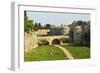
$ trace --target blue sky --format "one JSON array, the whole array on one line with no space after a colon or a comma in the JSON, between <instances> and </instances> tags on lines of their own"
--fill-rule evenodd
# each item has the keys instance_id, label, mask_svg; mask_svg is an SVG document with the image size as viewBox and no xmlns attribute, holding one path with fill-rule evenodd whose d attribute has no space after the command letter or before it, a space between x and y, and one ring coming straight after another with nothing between
<instances>
[{"instance_id":1,"label":"blue sky","mask_svg":"<svg viewBox=\"0 0 100 73\"><path fill-rule=\"evenodd\" d=\"M72 13L60 13L46 12L38 12L34 11L36 12L32 11L27 11L27 15L29 19L36 21L34 22L39 22L43 25L47 24L47 23L59 26L60 25L62 24L65 25L71 24L74 20L76 21L77 20L81 20L86 21L90 20L90 14L84 14L76 13L78 14Z\"/></svg>"}]
</instances>

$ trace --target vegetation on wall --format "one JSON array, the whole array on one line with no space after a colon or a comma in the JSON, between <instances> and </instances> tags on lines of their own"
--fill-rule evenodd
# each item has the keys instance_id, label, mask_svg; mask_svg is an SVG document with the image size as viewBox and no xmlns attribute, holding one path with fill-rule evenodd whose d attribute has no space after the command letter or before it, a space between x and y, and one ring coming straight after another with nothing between
<instances>
[{"instance_id":1,"label":"vegetation on wall","mask_svg":"<svg viewBox=\"0 0 100 73\"><path fill-rule=\"evenodd\" d=\"M27 16L27 12L25 11L24 11L24 32L28 32L27 33L34 31L38 31L38 30L43 28L41 24L42 23L34 22L34 20L29 20Z\"/></svg>"},{"instance_id":2,"label":"vegetation on wall","mask_svg":"<svg viewBox=\"0 0 100 73\"><path fill-rule=\"evenodd\" d=\"M31 31L33 31L34 26L33 25L33 21L28 19L26 11L24 11L24 32L28 32L27 33Z\"/></svg>"}]
</instances>

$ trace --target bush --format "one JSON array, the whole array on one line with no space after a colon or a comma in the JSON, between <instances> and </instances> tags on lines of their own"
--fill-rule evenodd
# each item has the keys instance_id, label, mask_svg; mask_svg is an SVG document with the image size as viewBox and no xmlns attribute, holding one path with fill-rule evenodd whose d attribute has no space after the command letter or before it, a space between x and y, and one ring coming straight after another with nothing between
<instances>
[{"instance_id":1,"label":"bush","mask_svg":"<svg viewBox=\"0 0 100 73\"><path fill-rule=\"evenodd\" d=\"M61 38L60 40L64 43L68 43L69 41L69 39L67 38Z\"/></svg>"}]
</instances>

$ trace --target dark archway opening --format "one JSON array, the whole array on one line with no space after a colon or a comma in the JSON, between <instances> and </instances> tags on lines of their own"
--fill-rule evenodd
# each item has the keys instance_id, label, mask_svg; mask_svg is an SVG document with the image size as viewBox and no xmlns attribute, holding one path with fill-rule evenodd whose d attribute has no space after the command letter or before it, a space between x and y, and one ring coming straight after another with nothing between
<instances>
[{"instance_id":1,"label":"dark archway opening","mask_svg":"<svg viewBox=\"0 0 100 73\"><path fill-rule=\"evenodd\" d=\"M49 42L46 40L39 40L38 45L49 45Z\"/></svg>"},{"instance_id":2,"label":"dark archway opening","mask_svg":"<svg viewBox=\"0 0 100 73\"><path fill-rule=\"evenodd\" d=\"M56 39L55 38L52 42L52 44L60 44L60 40Z\"/></svg>"}]
</instances>

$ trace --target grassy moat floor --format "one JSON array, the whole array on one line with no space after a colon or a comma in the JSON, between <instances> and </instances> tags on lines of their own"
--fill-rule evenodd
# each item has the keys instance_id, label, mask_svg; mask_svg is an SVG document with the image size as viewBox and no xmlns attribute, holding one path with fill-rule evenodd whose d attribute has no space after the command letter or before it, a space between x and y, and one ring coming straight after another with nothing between
<instances>
[{"instance_id":1,"label":"grassy moat floor","mask_svg":"<svg viewBox=\"0 0 100 73\"><path fill-rule=\"evenodd\" d=\"M25 62L34 61L42 61L57 60L68 60L68 59L63 51L59 48L52 45L51 46L47 45L42 45L38 47L33 49L31 53L29 54L25 54L24 56L24 60ZM76 59L85 59L90 58L90 48L86 47L87 46L83 46L69 45L60 45L65 48L71 53L75 60Z\"/></svg>"},{"instance_id":2,"label":"grassy moat floor","mask_svg":"<svg viewBox=\"0 0 100 73\"><path fill-rule=\"evenodd\" d=\"M61 49L53 46L43 45L40 46L36 48L34 48L34 49L30 54L26 54L24 58L25 61L38 61L51 60L61 60L68 59L64 53Z\"/></svg>"},{"instance_id":3,"label":"grassy moat floor","mask_svg":"<svg viewBox=\"0 0 100 73\"><path fill-rule=\"evenodd\" d=\"M72 55L74 58L75 59L85 59L90 58L90 48L85 46L72 45L63 45L63 47L67 49Z\"/></svg>"}]
</instances>

